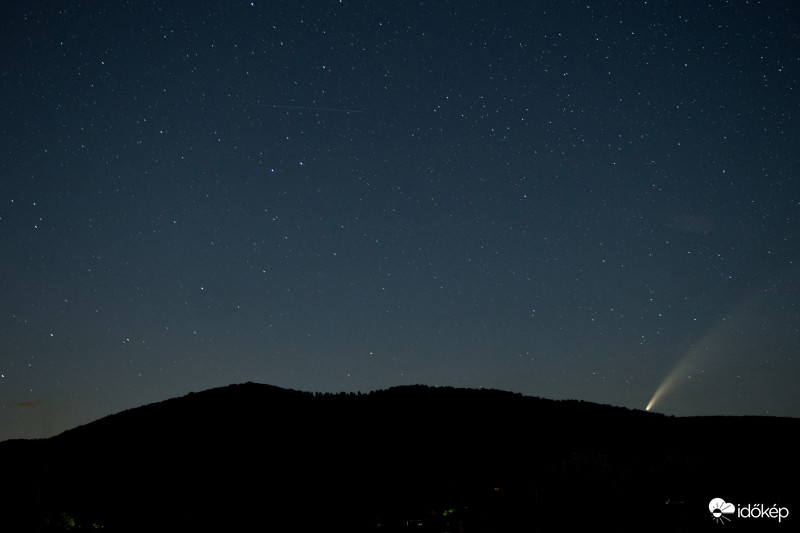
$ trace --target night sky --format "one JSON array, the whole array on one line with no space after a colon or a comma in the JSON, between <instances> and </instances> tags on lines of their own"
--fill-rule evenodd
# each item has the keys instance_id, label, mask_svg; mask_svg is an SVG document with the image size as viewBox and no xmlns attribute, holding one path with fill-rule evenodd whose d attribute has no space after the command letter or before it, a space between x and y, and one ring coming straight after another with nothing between
<instances>
[{"instance_id":1,"label":"night sky","mask_svg":"<svg viewBox=\"0 0 800 533\"><path fill-rule=\"evenodd\" d=\"M334 1L193 2L4 2L0 12L0 439L45 437L118 411L204 389L247 381L317 392L368 391L404 384L495 388L555 399L578 399L644 410L662 383L668 384L651 409L671 415L800 415L800 6L794 1L504 1L358 2Z\"/></svg>"}]
</instances>

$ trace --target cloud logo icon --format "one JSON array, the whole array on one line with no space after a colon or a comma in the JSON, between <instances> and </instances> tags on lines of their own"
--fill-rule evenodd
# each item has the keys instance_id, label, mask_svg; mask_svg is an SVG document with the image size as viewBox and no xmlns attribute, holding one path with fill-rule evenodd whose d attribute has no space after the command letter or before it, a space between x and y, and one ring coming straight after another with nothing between
<instances>
[{"instance_id":1,"label":"cloud logo icon","mask_svg":"<svg viewBox=\"0 0 800 533\"><path fill-rule=\"evenodd\" d=\"M724 523L724 521L730 521L730 518L723 515L725 515L734 513L736 509L734 504L725 502L722 498L714 498L709 503L709 510L712 514L713 520L720 523Z\"/></svg>"}]
</instances>

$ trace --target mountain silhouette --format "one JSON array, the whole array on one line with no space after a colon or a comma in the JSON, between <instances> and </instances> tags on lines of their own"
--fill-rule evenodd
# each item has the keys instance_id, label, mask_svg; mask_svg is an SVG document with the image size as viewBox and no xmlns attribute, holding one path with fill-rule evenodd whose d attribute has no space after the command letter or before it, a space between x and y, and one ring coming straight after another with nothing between
<instances>
[{"instance_id":1,"label":"mountain silhouette","mask_svg":"<svg viewBox=\"0 0 800 533\"><path fill-rule=\"evenodd\" d=\"M369 393L314 394L250 382L200 392L118 413L47 439L2 441L2 531L102 530L107 531L272 531L509 531L557 531L604 527L641 531L695 531L721 527L712 521L707 502L718 496L728 501L794 504L798 510L796 435L800 434L799 419L766 417L703 417L679 418L580 401L555 401L502 391L419 386L396 387ZM779 526L792 529L792 514ZM759 529L774 524L762 520Z\"/></svg>"}]
</instances>

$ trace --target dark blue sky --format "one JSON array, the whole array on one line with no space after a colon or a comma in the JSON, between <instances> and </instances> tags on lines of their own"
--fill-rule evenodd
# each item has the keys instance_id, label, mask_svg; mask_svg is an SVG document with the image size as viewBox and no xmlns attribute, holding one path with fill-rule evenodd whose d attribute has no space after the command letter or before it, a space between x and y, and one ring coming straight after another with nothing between
<instances>
[{"instance_id":1,"label":"dark blue sky","mask_svg":"<svg viewBox=\"0 0 800 533\"><path fill-rule=\"evenodd\" d=\"M670 414L766 414L800 416L800 243L800 25L800 12L793 2L356 2L9 2L0 9L3 58L0 87L0 438L47 436L120 410L232 382L254 381L310 391L367 391L407 383L497 388L551 398L573 398L643 409L665 379L669 385L652 408Z\"/></svg>"}]
</instances>

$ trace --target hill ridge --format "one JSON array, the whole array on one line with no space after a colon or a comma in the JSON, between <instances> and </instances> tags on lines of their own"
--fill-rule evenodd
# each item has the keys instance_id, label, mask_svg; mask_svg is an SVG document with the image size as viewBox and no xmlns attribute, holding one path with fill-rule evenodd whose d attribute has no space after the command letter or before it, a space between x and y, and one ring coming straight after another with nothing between
<instances>
[{"instance_id":1,"label":"hill ridge","mask_svg":"<svg viewBox=\"0 0 800 533\"><path fill-rule=\"evenodd\" d=\"M355 531L399 531L404 518L427 516L427 527L443 531L442 509L457 509L464 530L483 531L528 527L559 528L559 516L570 516L570 527L595 527L600 524L635 530L657 509L661 519L653 530L675 531L723 487L730 498L754 487L768 487L775 501L797 494L793 482L800 470L791 437L800 431L800 420L762 417L681 418L576 400L552 400L499 390L407 385L363 393L313 393L248 382L205 390L116 413L45 440L0 442L0 457L16 457L5 469L2 498L13 511L7 520L14 531L41 531L58 523L62 512L83 524L102 524L106 531L138 531L159 524L172 529L210 527L223 530L264 528L267 515L275 528L313 531L343 523ZM781 464L781 478L770 470L721 468L744 457L766 457ZM626 517L621 522L611 510L618 508L625 501ZM666 501L685 501L685 505L664 507ZM582 501L579 516L571 508Z\"/></svg>"}]
</instances>

